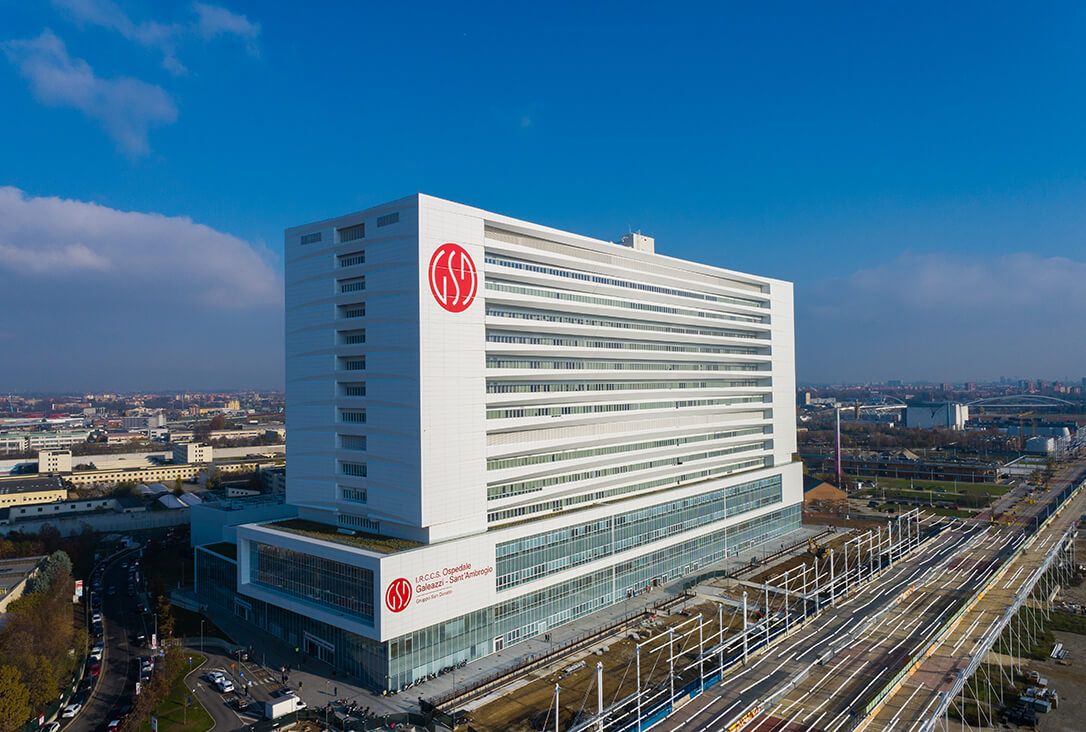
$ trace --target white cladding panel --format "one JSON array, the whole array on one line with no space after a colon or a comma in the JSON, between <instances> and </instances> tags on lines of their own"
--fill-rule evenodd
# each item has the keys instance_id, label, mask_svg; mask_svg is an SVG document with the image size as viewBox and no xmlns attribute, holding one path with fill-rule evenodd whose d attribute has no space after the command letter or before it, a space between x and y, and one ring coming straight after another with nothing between
<instances>
[{"instance_id":1,"label":"white cladding panel","mask_svg":"<svg viewBox=\"0 0 1086 732\"><path fill-rule=\"evenodd\" d=\"M430 544L389 556L289 535L292 547L374 570L376 627L353 631L386 640L721 528L719 522L497 592L494 577L495 546L501 542L774 475L782 475L783 501L725 520L727 526L802 502L801 469L791 458L796 450L793 285L612 245L420 194L344 217L287 230L287 403L289 472L287 498L307 518L365 531L359 521L376 522L381 532ZM476 297L464 310L450 313L431 292L429 265L436 251L448 243L463 248L474 262ZM383 602L388 586L402 578L413 588L411 603L394 613ZM365 224L365 236L342 244L336 229ZM315 617L323 617L295 600L275 599L275 603ZM366 476L343 476L343 463L365 464ZM340 447L343 437L366 437L365 450ZM378 229L376 218L398 210L399 223ZM365 410L365 421L344 422L344 410ZM365 332L364 342L344 343L344 331ZM347 384L365 384L365 396L343 394ZM243 583L240 591L257 597L275 597ZM281 545L285 534L252 529ZM322 241L301 245L301 236L317 232ZM344 294L344 279L366 284Z\"/></svg>"},{"instance_id":2,"label":"white cladding panel","mask_svg":"<svg viewBox=\"0 0 1086 732\"><path fill-rule=\"evenodd\" d=\"M420 323L420 406L422 418L421 462L422 501L422 524L429 528L431 542L486 530L485 456L486 438L484 303L482 282L483 268L483 219L461 206L425 196L420 198L418 283ZM474 300L462 312L451 312L441 306L432 292L429 280L430 262L436 251L447 242L462 246L474 262L477 291Z\"/></svg>"}]
</instances>

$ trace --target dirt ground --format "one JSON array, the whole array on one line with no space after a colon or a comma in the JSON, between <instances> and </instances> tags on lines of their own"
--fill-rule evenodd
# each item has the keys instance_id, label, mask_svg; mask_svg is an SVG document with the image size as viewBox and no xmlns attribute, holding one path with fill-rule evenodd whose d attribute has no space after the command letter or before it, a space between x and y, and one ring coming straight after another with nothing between
<instances>
[{"instance_id":1,"label":"dirt ground","mask_svg":"<svg viewBox=\"0 0 1086 732\"><path fill-rule=\"evenodd\" d=\"M1069 652L1066 660L1071 661L1069 666L1058 665L1051 659L1043 662L1031 661L1029 667L1036 670L1049 680L1049 686L1059 693L1059 707L1048 713L1038 715L1039 723L1038 729L1044 732L1082 732L1086 727L1086 636L1060 632L1054 632L1057 642L1062 642Z\"/></svg>"},{"instance_id":2,"label":"dirt ground","mask_svg":"<svg viewBox=\"0 0 1086 732\"><path fill-rule=\"evenodd\" d=\"M819 526L834 526L842 528L865 530L885 527L885 519L879 518L859 518L851 515L849 517L827 513L804 513L804 523ZM869 511L866 507L866 502L857 502L855 509L858 513L862 511Z\"/></svg>"},{"instance_id":3,"label":"dirt ground","mask_svg":"<svg viewBox=\"0 0 1086 732\"><path fill-rule=\"evenodd\" d=\"M698 649L697 614L703 615L702 633L707 643L718 632L716 604L712 603L690 604L682 615L676 607L671 615L660 615L637 623L610 640L602 640L585 650L569 656L550 666L539 670L503 689L500 697L487 700L471 712L473 728L482 732L522 732L541 728L544 721L549 729L554 729L554 687L559 684L560 729L569 728L579 716L595 714L597 704L596 663L602 662L605 707L636 691L635 642L628 635L636 631L643 641L670 628L688 622L683 631L693 630L683 641L675 640L676 669L695 659ZM665 681L669 662L666 637L642 648L642 689ZM725 637L741 631L741 620L724 613ZM568 674L563 670L582 663L583 668ZM593 652L604 645L609 649L599 656ZM662 652L649 653L662 647Z\"/></svg>"}]
</instances>

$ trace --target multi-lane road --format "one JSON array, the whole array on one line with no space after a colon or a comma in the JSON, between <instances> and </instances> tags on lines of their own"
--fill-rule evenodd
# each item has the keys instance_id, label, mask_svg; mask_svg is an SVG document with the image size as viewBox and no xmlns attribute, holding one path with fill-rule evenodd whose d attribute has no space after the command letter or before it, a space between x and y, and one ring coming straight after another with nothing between
<instances>
[{"instance_id":1,"label":"multi-lane road","mask_svg":"<svg viewBox=\"0 0 1086 732\"><path fill-rule=\"evenodd\" d=\"M106 729L109 722L120 717L123 709L131 704L139 674L139 656L151 654L146 648L136 646L134 640L138 635L151 636L147 624L148 614L136 611L142 599L142 582L138 582L136 595L129 595L129 568L122 566L135 560L136 551L129 551L115 558L103 570L100 590L90 589L102 599L104 654L98 681L81 713L67 724L64 732L98 732Z\"/></svg>"}]
</instances>

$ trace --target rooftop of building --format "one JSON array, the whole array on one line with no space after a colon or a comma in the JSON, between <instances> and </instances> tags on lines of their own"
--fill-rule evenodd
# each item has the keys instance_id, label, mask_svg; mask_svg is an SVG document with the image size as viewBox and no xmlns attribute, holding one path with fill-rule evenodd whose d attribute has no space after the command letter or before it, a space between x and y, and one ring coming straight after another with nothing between
<instances>
[{"instance_id":1,"label":"rooftop of building","mask_svg":"<svg viewBox=\"0 0 1086 732\"><path fill-rule=\"evenodd\" d=\"M219 555L236 561L237 557L237 545L229 542L219 542L217 543L203 545L201 548Z\"/></svg>"},{"instance_id":2,"label":"rooftop of building","mask_svg":"<svg viewBox=\"0 0 1086 732\"><path fill-rule=\"evenodd\" d=\"M22 581L46 556L31 556L0 560L0 597L6 594Z\"/></svg>"},{"instance_id":3,"label":"rooftop of building","mask_svg":"<svg viewBox=\"0 0 1086 732\"><path fill-rule=\"evenodd\" d=\"M392 554L423 546L423 544L412 540L360 531L343 529L308 520L295 518L268 523L262 526L325 541L331 541L358 548L385 554Z\"/></svg>"},{"instance_id":4,"label":"rooftop of building","mask_svg":"<svg viewBox=\"0 0 1086 732\"><path fill-rule=\"evenodd\" d=\"M25 477L5 478L0 481L0 494L9 494L48 491L65 491L63 480L58 475L49 477Z\"/></svg>"}]
</instances>

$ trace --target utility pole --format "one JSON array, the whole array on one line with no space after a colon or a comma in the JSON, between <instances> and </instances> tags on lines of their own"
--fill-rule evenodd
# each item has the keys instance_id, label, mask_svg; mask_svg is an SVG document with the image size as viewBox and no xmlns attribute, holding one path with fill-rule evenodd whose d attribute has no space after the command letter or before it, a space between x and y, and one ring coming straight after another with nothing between
<instances>
[{"instance_id":1,"label":"utility pole","mask_svg":"<svg viewBox=\"0 0 1086 732\"><path fill-rule=\"evenodd\" d=\"M556 682L555 687L555 721L554 732L559 732L559 697L560 687Z\"/></svg>"},{"instance_id":2,"label":"utility pole","mask_svg":"<svg viewBox=\"0 0 1086 732\"><path fill-rule=\"evenodd\" d=\"M834 573L834 549L831 548L829 553L830 567L830 589L831 607L835 607L836 603L836 595Z\"/></svg>"},{"instance_id":3,"label":"utility pole","mask_svg":"<svg viewBox=\"0 0 1086 732\"><path fill-rule=\"evenodd\" d=\"M602 662L597 662L597 693L598 709L597 732L603 732L603 690L602 686L603 682L603 666Z\"/></svg>"},{"instance_id":4,"label":"utility pole","mask_svg":"<svg viewBox=\"0 0 1086 732\"><path fill-rule=\"evenodd\" d=\"M668 628L669 648L669 698L668 703L670 707L674 702L674 665L673 642L673 636L674 632L673 628Z\"/></svg>"},{"instance_id":5,"label":"utility pole","mask_svg":"<svg viewBox=\"0 0 1086 732\"><path fill-rule=\"evenodd\" d=\"M841 454L842 450L841 443L840 418L840 406L835 406L835 419L836 425L835 436L836 438L835 443L836 447L835 454L835 468L837 487L842 490L842 465Z\"/></svg>"},{"instance_id":6,"label":"utility pole","mask_svg":"<svg viewBox=\"0 0 1086 732\"><path fill-rule=\"evenodd\" d=\"M748 659L748 626L747 604L748 594L745 590L743 593L743 658L744 666L746 666Z\"/></svg>"}]
</instances>

